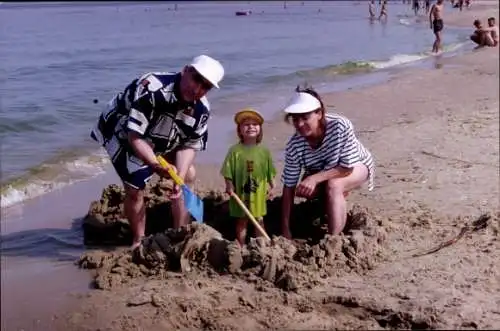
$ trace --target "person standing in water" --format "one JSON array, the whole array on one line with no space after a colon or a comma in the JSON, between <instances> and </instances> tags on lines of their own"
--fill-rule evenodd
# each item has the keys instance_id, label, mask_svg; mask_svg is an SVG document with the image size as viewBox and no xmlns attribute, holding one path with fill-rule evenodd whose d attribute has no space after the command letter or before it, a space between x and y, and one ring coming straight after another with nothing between
<instances>
[{"instance_id":1,"label":"person standing in water","mask_svg":"<svg viewBox=\"0 0 500 331\"><path fill-rule=\"evenodd\" d=\"M437 0L437 3L433 4L430 10L429 14L430 28L434 31L435 39L432 50L433 53L437 53L442 49L441 42L441 33L444 27L443 16L443 11L444 7L443 0Z\"/></svg>"},{"instance_id":2,"label":"person standing in water","mask_svg":"<svg viewBox=\"0 0 500 331\"><path fill-rule=\"evenodd\" d=\"M375 0L371 0L369 3L369 12L370 18L371 20L375 19Z\"/></svg>"},{"instance_id":3,"label":"person standing in water","mask_svg":"<svg viewBox=\"0 0 500 331\"><path fill-rule=\"evenodd\" d=\"M379 17L379 21L383 16L386 20L388 16L387 13L387 0L384 0L382 3L381 7L381 11Z\"/></svg>"},{"instance_id":4,"label":"person standing in water","mask_svg":"<svg viewBox=\"0 0 500 331\"><path fill-rule=\"evenodd\" d=\"M414 11L415 16L417 16L420 8L419 4L419 0L413 0L412 5L412 7Z\"/></svg>"}]
</instances>

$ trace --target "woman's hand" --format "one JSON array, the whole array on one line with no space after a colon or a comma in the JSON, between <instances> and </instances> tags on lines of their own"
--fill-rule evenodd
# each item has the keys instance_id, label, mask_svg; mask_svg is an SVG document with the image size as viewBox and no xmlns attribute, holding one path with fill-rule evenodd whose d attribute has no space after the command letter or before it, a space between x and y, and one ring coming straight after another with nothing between
<instances>
[{"instance_id":1,"label":"woman's hand","mask_svg":"<svg viewBox=\"0 0 500 331\"><path fill-rule=\"evenodd\" d=\"M295 192L297 196L310 199L313 195L315 191L316 187L318 183L315 178L314 176L309 176L300 182L297 187Z\"/></svg>"}]
</instances>

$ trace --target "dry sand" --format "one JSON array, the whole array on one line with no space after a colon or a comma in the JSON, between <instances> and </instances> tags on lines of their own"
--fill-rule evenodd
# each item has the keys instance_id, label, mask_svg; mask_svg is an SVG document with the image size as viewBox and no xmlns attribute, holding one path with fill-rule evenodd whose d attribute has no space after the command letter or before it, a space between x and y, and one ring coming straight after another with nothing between
<instances>
[{"instance_id":1,"label":"dry sand","mask_svg":"<svg viewBox=\"0 0 500 331\"><path fill-rule=\"evenodd\" d=\"M353 121L363 142L374 153L377 163L375 192L359 191L349 195L351 227L338 237L324 236L320 213L314 203L299 204L292 231L300 238L292 242L276 236L271 243L252 239L243 250L232 241L231 223L225 215L224 197L220 194L206 194L206 215L213 215L207 223L214 227L195 224L178 231L168 231L148 237L143 249L132 254L124 249L88 252L77 263L95 273L95 290L79 299L79 306L69 313L57 316L53 330L162 330L185 329L242 330L279 329L352 329L415 328L422 329L451 328L486 329L500 328L500 277L499 152L499 86L498 49L485 49L458 58L436 59L440 69L408 69L387 83L362 89L325 95L325 102ZM125 243L131 238L126 221L114 222L122 198L120 188L111 188L105 192L105 199L92 204L85 230L87 243ZM161 182L152 184L148 201L148 232L162 231L168 224L168 202L161 197L169 185ZM279 155L291 128L278 121L266 124L266 143ZM203 191L223 188L217 166L200 168L197 189ZM265 219L270 234L278 234L279 197L270 202L270 215ZM481 17L487 17L499 10L478 6L474 12ZM435 252L428 251L460 235L458 240Z\"/></svg>"}]
</instances>

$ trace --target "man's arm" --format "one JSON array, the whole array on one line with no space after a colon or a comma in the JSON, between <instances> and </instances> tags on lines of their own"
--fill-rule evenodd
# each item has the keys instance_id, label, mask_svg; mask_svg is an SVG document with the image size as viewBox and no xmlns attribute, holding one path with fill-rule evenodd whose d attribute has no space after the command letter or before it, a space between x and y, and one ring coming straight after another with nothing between
<instances>
[{"instance_id":1,"label":"man's arm","mask_svg":"<svg viewBox=\"0 0 500 331\"><path fill-rule=\"evenodd\" d=\"M149 119L153 110L153 94L149 91L147 78L142 81L140 83L139 81L131 107L126 125L128 138L128 141L136 156L148 165L154 167L158 165L152 146L145 140L143 138L149 125Z\"/></svg>"},{"instance_id":2,"label":"man's arm","mask_svg":"<svg viewBox=\"0 0 500 331\"><path fill-rule=\"evenodd\" d=\"M432 30L433 26L432 17L434 13L435 8L435 4L434 3L431 7L431 8L429 12L429 19L430 27Z\"/></svg>"},{"instance_id":3,"label":"man's arm","mask_svg":"<svg viewBox=\"0 0 500 331\"><path fill-rule=\"evenodd\" d=\"M144 163L151 167L155 169L159 166L159 162L157 160L154 152L152 148L147 141L146 141L137 133L133 131L129 131L128 136L128 141L130 145L134 151L135 155L141 159Z\"/></svg>"}]
</instances>

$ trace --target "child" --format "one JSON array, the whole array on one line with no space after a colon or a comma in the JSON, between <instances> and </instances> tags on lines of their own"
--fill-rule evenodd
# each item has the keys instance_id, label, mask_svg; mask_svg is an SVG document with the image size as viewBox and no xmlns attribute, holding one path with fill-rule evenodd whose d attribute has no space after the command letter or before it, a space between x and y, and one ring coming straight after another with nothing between
<instances>
[{"instance_id":1,"label":"child","mask_svg":"<svg viewBox=\"0 0 500 331\"><path fill-rule=\"evenodd\" d=\"M263 225L263 217L267 212L267 198L274 186L274 179L276 172L270 151L264 146L260 144L263 136L262 127L264 120L262 116L256 111L251 109L245 109L240 111L235 115L234 119L237 126L237 132L239 139L239 143L231 146L226 156L221 169L221 175L225 178L226 192L231 195L233 191L245 204L262 227ZM234 199L230 199L229 206L230 216L236 218L236 236L241 246L245 243L248 220L243 210Z\"/></svg>"}]
</instances>

